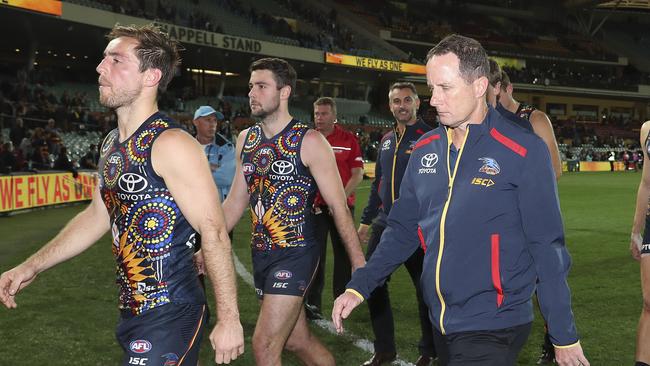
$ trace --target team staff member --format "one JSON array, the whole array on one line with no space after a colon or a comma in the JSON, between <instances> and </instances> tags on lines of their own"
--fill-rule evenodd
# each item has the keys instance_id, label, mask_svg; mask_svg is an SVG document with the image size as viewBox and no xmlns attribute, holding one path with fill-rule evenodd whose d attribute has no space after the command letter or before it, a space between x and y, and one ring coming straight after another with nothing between
<instances>
[{"instance_id":1,"label":"team staff member","mask_svg":"<svg viewBox=\"0 0 650 366\"><path fill-rule=\"evenodd\" d=\"M205 154L208 160L214 181L218 188L221 202L224 201L230 189L235 172L235 148L230 139L218 133L219 129L219 123L225 123L225 116L210 106L201 106L195 111L193 121L196 131L196 138L202 146Z\"/></svg>"},{"instance_id":2,"label":"team staff member","mask_svg":"<svg viewBox=\"0 0 650 366\"><path fill-rule=\"evenodd\" d=\"M358 231L361 241L368 240L368 228L372 222L372 234L369 241L366 258L371 258L376 250L386 225L386 218L393 204L399 197L400 185L415 142L431 128L416 116L420 101L414 84L406 82L392 84L389 90L389 107L395 119L395 128L381 139L375 171L375 175L367 205L363 213ZM396 357L396 351L394 335L394 323L387 282L375 290L368 300L368 305L375 338L374 345L375 353L364 365L373 366L391 363ZM404 262L415 287L422 335L419 344L420 357L417 361L417 366L429 365L436 356L433 340L432 328L427 309L422 296L420 282L424 253L422 249L418 249Z\"/></svg>"},{"instance_id":3,"label":"team staff member","mask_svg":"<svg viewBox=\"0 0 650 366\"><path fill-rule=\"evenodd\" d=\"M250 65L249 96L252 117L259 118L260 122L240 133L237 143L237 170L231 191L224 204L228 229L232 228L240 218L246 207L250 206L252 226L251 248L256 292L262 304L252 341L256 365L280 365L283 348L293 352L306 365L335 365L334 357L309 330L303 305L303 298L317 269L320 251L314 237L313 202L317 187L329 208L346 247L353 269L363 266L365 262L351 216L347 206L344 192L331 148L323 136L289 115L288 102L297 79L295 69L283 59L263 57Z\"/></svg>"},{"instance_id":4,"label":"team staff member","mask_svg":"<svg viewBox=\"0 0 650 366\"><path fill-rule=\"evenodd\" d=\"M356 188L363 179L363 161L359 144L356 136L340 127L337 123L337 111L335 99L327 97L321 97L313 103L315 128L327 139L334 153L338 170L347 199L347 204L353 217L354 216L355 194ZM319 265L313 284L309 290L306 303L306 312L308 319L321 319L322 292L324 285L328 233L331 239L334 256L333 277L333 298L337 297L345 291L345 287L351 276L351 267L344 244L336 229L336 225L327 205L320 194L317 194L314 204L316 239L321 248L321 253Z\"/></svg>"},{"instance_id":5,"label":"team staff member","mask_svg":"<svg viewBox=\"0 0 650 366\"><path fill-rule=\"evenodd\" d=\"M634 258L640 262L641 280L643 299L643 306L638 326L637 334L636 353L635 357L636 361L635 366L646 366L650 365L650 332L650 210L648 206L650 199L650 168L649 164L650 146L650 121L643 123L640 133L640 145L644 147L644 161L642 173L642 178L638 189L635 213L631 236L630 249Z\"/></svg>"},{"instance_id":6,"label":"team staff member","mask_svg":"<svg viewBox=\"0 0 650 366\"><path fill-rule=\"evenodd\" d=\"M501 75L500 86L501 92L499 93L498 100L502 107L516 115L529 121L534 131L545 143L550 153L552 164L556 179L560 178L562 174L562 165L557 142L555 136L553 127L548 116L543 112L535 108L531 105L521 103L515 100L513 96L513 86L506 72L502 70Z\"/></svg>"},{"instance_id":7,"label":"team staff member","mask_svg":"<svg viewBox=\"0 0 650 366\"><path fill-rule=\"evenodd\" d=\"M547 148L537 136L509 122L486 104L487 75L489 71L487 54L477 41L457 34L445 38L428 53L426 66L427 82L432 92L431 105L437 108L441 126L423 136L415 146L401 187L400 198L394 204L380 245L365 267L355 272L346 292L336 300L332 315L337 329L342 331L342 321L401 263L419 246L426 248L422 281L423 291L435 329L436 348L442 365L463 365L500 366L515 365L517 357L529 334L533 317L531 298L536 288L542 313L548 322L558 364L562 366L589 365L580 345L571 308L571 297L566 279L571 260L566 248L554 177Z\"/></svg>"},{"instance_id":8,"label":"team staff member","mask_svg":"<svg viewBox=\"0 0 650 366\"><path fill-rule=\"evenodd\" d=\"M243 352L244 342L236 300L236 284L230 244L216 190L209 173L207 162L197 142L169 119L157 111L157 91L164 91L172 78L179 61L176 42L151 25L139 27L115 26L108 37L110 41L98 66L100 103L116 111L119 127L109 133L101 148L98 185L90 205L73 219L54 239L20 265L0 276L0 301L9 308L16 308L15 295L33 281L38 274L86 250L110 228L113 235L112 249L117 263L117 283L120 287L119 300L121 316L116 335L125 353L122 365L145 364L197 364L202 331L207 321L205 297L192 262L193 252L191 242L198 231L203 237L203 247L207 272L212 281L217 303L217 323L210 336L217 363L228 363Z\"/></svg>"}]
</instances>

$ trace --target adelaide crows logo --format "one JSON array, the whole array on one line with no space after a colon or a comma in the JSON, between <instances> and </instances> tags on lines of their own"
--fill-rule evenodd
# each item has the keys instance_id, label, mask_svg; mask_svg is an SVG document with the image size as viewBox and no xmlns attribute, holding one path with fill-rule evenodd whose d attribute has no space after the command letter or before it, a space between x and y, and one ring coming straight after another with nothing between
<instances>
[{"instance_id":1,"label":"adelaide crows logo","mask_svg":"<svg viewBox=\"0 0 650 366\"><path fill-rule=\"evenodd\" d=\"M496 175L500 173L500 168L498 164L495 159L487 157L484 157L477 159L483 161L483 165L479 170L479 172L485 173L491 175Z\"/></svg>"}]
</instances>

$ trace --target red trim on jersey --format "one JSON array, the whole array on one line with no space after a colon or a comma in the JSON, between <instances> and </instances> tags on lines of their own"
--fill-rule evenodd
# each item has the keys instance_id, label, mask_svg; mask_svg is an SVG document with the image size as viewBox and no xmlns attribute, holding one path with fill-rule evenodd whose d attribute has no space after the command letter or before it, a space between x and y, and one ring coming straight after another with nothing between
<instances>
[{"instance_id":1,"label":"red trim on jersey","mask_svg":"<svg viewBox=\"0 0 650 366\"><path fill-rule=\"evenodd\" d=\"M491 136L504 145L516 153L523 157L525 157L527 153L527 149L519 144L513 140L503 135L493 127L490 132Z\"/></svg>"},{"instance_id":2,"label":"red trim on jersey","mask_svg":"<svg viewBox=\"0 0 650 366\"><path fill-rule=\"evenodd\" d=\"M500 273L500 261L499 254L500 238L499 234L491 234L491 269L492 279L493 285L497 293L497 307L501 306L503 302L504 296L501 282Z\"/></svg>"},{"instance_id":3,"label":"red trim on jersey","mask_svg":"<svg viewBox=\"0 0 650 366\"><path fill-rule=\"evenodd\" d=\"M438 134L434 135L432 135L427 138L424 139L419 141L413 148L412 150L415 150L422 146L427 144L434 140L436 140L440 139L440 135Z\"/></svg>"},{"instance_id":4,"label":"red trim on jersey","mask_svg":"<svg viewBox=\"0 0 650 366\"><path fill-rule=\"evenodd\" d=\"M426 252L427 248L421 227L418 224L418 236L420 240L420 245L424 252Z\"/></svg>"}]
</instances>

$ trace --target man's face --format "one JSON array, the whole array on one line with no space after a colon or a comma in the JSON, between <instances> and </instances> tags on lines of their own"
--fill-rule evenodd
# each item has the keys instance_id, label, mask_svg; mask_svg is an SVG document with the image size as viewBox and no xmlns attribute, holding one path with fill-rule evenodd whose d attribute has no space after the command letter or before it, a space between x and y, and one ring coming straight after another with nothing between
<instances>
[{"instance_id":1,"label":"man's face","mask_svg":"<svg viewBox=\"0 0 650 366\"><path fill-rule=\"evenodd\" d=\"M215 113L209 115L197 118L192 122L196 128L197 133L197 137L208 139L214 137L217 131L218 121Z\"/></svg>"},{"instance_id":2,"label":"man's face","mask_svg":"<svg viewBox=\"0 0 650 366\"><path fill-rule=\"evenodd\" d=\"M434 56L427 62L426 67L427 81L432 94L430 105L436 108L439 118L440 123L446 126L452 127L456 127L469 120L473 112L477 109L480 102L485 103L485 88L478 84L482 82L487 83L487 78L483 77L469 83L464 80L460 74L459 63L458 57L452 53L448 53L443 55Z\"/></svg>"},{"instance_id":3,"label":"man's face","mask_svg":"<svg viewBox=\"0 0 650 366\"><path fill-rule=\"evenodd\" d=\"M334 124L336 120L336 116L333 112L331 105L316 105L314 108L314 118L316 129L322 132L331 132L334 128Z\"/></svg>"},{"instance_id":4,"label":"man's face","mask_svg":"<svg viewBox=\"0 0 650 366\"><path fill-rule=\"evenodd\" d=\"M251 74L249 82L249 102L252 116L263 119L277 111L280 105L281 93L282 89L289 88L288 86L278 89L277 84L271 70L254 70Z\"/></svg>"},{"instance_id":5,"label":"man's face","mask_svg":"<svg viewBox=\"0 0 650 366\"><path fill-rule=\"evenodd\" d=\"M392 113L397 122L404 124L415 120L420 103L419 99L416 94L414 94L410 88L393 88L389 94L389 106Z\"/></svg>"},{"instance_id":6,"label":"man's face","mask_svg":"<svg viewBox=\"0 0 650 366\"><path fill-rule=\"evenodd\" d=\"M135 48L138 44L138 41L132 38L124 37L120 37L109 42L104 52L104 57L96 69L99 74L99 85L100 103L107 107L115 109L126 105L130 105L141 93L143 88L143 80L144 74L139 71L140 63L135 53Z\"/></svg>"}]
</instances>

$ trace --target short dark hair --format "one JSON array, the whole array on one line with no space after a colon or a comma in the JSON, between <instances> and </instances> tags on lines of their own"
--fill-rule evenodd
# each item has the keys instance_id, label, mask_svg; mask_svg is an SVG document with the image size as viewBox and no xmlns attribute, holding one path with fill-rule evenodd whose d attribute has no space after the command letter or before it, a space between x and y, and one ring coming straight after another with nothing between
<instances>
[{"instance_id":1,"label":"short dark hair","mask_svg":"<svg viewBox=\"0 0 650 366\"><path fill-rule=\"evenodd\" d=\"M158 85L158 91L162 92L166 90L169 83L175 75L175 68L180 66L179 50L182 49L176 41L170 39L168 35L162 31L157 26L150 24L139 26L134 25L124 26L117 24L106 37L110 41L122 37L129 37L137 40L139 44L135 49L135 53L140 63L139 71L143 72L150 69L159 69L162 75Z\"/></svg>"},{"instance_id":2,"label":"short dark hair","mask_svg":"<svg viewBox=\"0 0 650 366\"><path fill-rule=\"evenodd\" d=\"M334 99L329 97L320 97L313 103L314 107L321 105L326 105L330 106L332 111L335 116L337 115L337 110L336 103Z\"/></svg>"},{"instance_id":3,"label":"short dark hair","mask_svg":"<svg viewBox=\"0 0 650 366\"><path fill-rule=\"evenodd\" d=\"M501 89L505 91L510 84L511 86L511 81L506 71L502 70L501 75Z\"/></svg>"},{"instance_id":4,"label":"short dark hair","mask_svg":"<svg viewBox=\"0 0 650 366\"><path fill-rule=\"evenodd\" d=\"M390 97L390 93L395 89L410 89L414 95L417 100L418 96L417 90L415 86L412 82L395 82L390 86L389 91L389 99Z\"/></svg>"},{"instance_id":5,"label":"short dark hair","mask_svg":"<svg viewBox=\"0 0 650 366\"><path fill-rule=\"evenodd\" d=\"M502 71L500 65L494 60L490 58L489 61L489 72L488 79L491 86L496 87L497 83L501 82Z\"/></svg>"},{"instance_id":6,"label":"short dark hair","mask_svg":"<svg viewBox=\"0 0 650 366\"><path fill-rule=\"evenodd\" d=\"M459 72L462 77L468 84L481 77L487 77L489 72L489 65L487 53L479 42L474 39L456 34L453 34L446 37L428 52L426 59L426 63L433 57L453 53L459 58Z\"/></svg>"},{"instance_id":7,"label":"short dark hair","mask_svg":"<svg viewBox=\"0 0 650 366\"><path fill-rule=\"evenodd\" d=\"M256 70L268 70L272 72L278 88L279 89L285 86L290 86L293 94L295 89L297 76L295 69L285 60L278 58L263 58L255 61L250 65L249 70L251 73Z\"/></svg>"}]
</instances>

